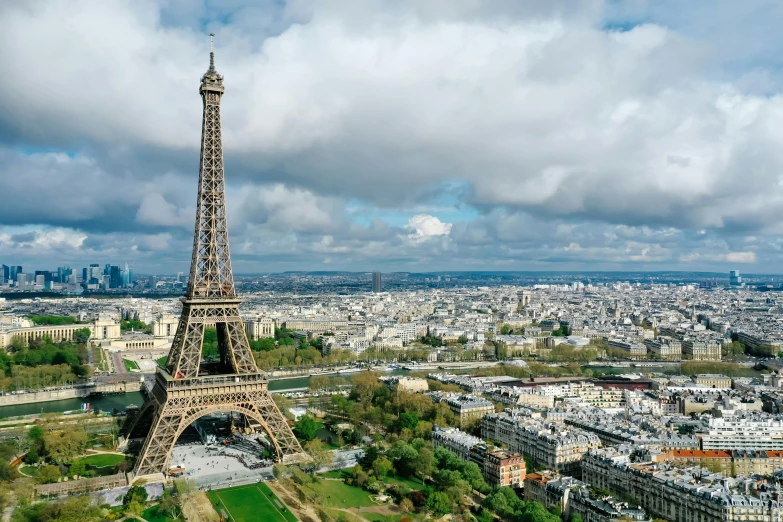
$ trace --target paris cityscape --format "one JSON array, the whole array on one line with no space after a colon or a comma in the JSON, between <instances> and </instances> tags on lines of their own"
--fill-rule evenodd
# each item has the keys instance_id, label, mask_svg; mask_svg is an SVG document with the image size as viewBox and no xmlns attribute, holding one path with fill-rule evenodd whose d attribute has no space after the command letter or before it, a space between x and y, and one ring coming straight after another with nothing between
<instances>
[{"instance_id":1,"label":"paris cityscape","mask_svg":"<svg viewBox=\"0 0 783 522\"><path fill-rule=\"evenodd\" d=\"M274 522L773 522L783 517L783 307L779 225L781 77L773 59L781 44L760 35L783 19L783 7L762 0L706 7L638 2L340 2L84 2L72 3L0 4L0 39L19 54L5 60L7 111L0 115L0 153L6 160L0 232L0 503L3 522L101 522L105 521ZM720 38L729 19L740 36Z\"/></svg>"}]
</instances>

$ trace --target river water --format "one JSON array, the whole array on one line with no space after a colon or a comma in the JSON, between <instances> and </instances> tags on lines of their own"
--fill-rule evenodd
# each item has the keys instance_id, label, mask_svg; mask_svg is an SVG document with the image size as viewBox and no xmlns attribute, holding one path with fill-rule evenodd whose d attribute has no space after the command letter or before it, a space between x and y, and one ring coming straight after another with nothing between
<instances>
[{"instance_id":1,"label":"river water","mask_svg":"<svg viewBox=\"0 0 783 522\"><path fill-rule=\"evenodd\" d=\"M0 418L6 418L39 413L58 413L71 410L79 410L84 402L89 402L93 409L99 409L103 411L122 410L130 404L141 406L145 400L140 392L134 392L121 395L102 397L71 399L21 405L6 406L0 407ZM295 378L270 381L269 386L270 391L276 391L309 387L309 377L299 377ZM595 367L591 369L612 373L640 373L645 374L655 372L663 372L670 367L607 367ZM326 377L333 378L338 377L349 379L352 374L331 374ZM405 375L410 373L406 370L395 370L389 375Z\"/></svg>"},{"instance_id":2,"label":"river water","mask_svg":"<svg viewBox=\"0 0 783 522\"><path fill-rule=\"evenodd\" d=\"M0 407L0 418L6 418L32 414L51 413L60 413L66 411L81 409L83 403L88 402L93 409L99 409L103 411L111 411L116 408L121 411L127 406L132 404L138 406L143 405L144 399L140 392L134 392L121 395L117 395L102 397L78 398L29 404L5 406ZM270 381L269 386L270 391L304 388L309 387L309 377L299 377L295 378ZM350 378L351 374L329 374L329 378L341 377L346 379ZM404 375L409 373L405 370L396 370L390 374L397 375Z\"/></svg>"}]
</instances>

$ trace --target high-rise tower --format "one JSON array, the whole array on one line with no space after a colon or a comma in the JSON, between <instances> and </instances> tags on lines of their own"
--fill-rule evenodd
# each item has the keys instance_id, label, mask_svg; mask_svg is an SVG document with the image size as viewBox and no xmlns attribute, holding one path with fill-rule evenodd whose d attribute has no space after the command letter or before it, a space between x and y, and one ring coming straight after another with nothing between
<instances>
[{"instance_id":1,"label":"high-rise tower","mask_svg":"<svg viewBox=\"0 0 783 522\"><path fill-rule=\"evenodd\" d=\"M166 472L171 452L178 437L190 424L204 415L228 411L241 413L261 431L265 432L278 459L290 462L307 457L269 393L267 375L258 371L251 352L239 310L239 303L232 274L226 217L225 192L221 130L220 103L224 92L223 77L217 73L214 64L214 52L210 52L209 68L202 78L200 88L203 107L200 172L194 242L189 280L178 326L165 369L158 368L153 390L129 431L133 431L135 423L152 415L152 424L134 469L136 477ZM202 371L202 347L205 329L208 324L216 324L220 359L205 376Z\"/></svg>"}]
</instances>

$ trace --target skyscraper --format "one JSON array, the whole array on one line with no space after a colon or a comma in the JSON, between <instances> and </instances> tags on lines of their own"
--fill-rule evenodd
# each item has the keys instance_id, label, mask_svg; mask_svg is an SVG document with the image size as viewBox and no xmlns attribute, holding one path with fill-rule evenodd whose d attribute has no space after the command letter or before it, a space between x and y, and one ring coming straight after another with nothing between
<instances>
[{"instance_id":1,"label":"skyscraper","mask_svg":"<svg viewBox=\"0 0 783 522\"><path fill-rule=\"evenodd\" d=\"M120 268L117 266L110 266L109 283L109 288L119 288L122 286L122 282L120 272Z\"/></svg>"},{"instance_id":2,"label":"skyscraper","mask_svg":"<svg viewBox=\"0 0 783 522\"><path fill-rule=\"evenodd\" d=\"M731 270L730 273L730 286L735 287L739 287L744 286L742 279L738 270Z\"/></svg>"},{"instance_id":3,"label":"skyscraper","mask_svg":"<svg viewBox=\"0 0 783 522\"><path fill-rule=\"evenodd\" d=\"M122 287L126 288L130 286L130 271L127 261L124 266L124 270L121 271Z\"/></svg>"},{"instance_id":4,"label":"skyscraper","mask_svg":"<svg viewBox=\"0 0 783 522\"><path fill-rule=\"evenodd\" d=\"M372 287L374 293L380 293L382 290L382 274L379 272L373 272L372 277Z\"/></svg>"},{"instance_id":5,"label":"skyscraper","mask_svg":"<svg viewBox=\"0 0 783 522\"><path fill-rule=\"evenodd\" d=\"M0 284L6 284L9 282L10 272L10 267L4 264L2 266L2 270L0 273Z\"/></svg>"}]
</instances>

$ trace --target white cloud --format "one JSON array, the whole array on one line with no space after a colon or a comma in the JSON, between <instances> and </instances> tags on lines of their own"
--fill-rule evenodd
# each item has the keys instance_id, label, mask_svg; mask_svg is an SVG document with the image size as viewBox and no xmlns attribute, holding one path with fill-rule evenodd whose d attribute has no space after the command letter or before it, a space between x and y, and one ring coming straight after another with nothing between
<instances>
[{"instance_id":1,"label":"white cloud","mask_svg":"<svg viewBox=\"0 0 783 522\"><path fill-rule=\"evenodd\" d=\"M162 194L158 193L146 193L143 198L136 214L136 221L141 224L158 226L175 227L182 227L188 229L192 229L195 218L195 209L181 209L168 202Z\"/></svg>"},{"instance_id":2,"label":"white cloud","mask_svg":"<svg viewBox=\"0 0 783 522\"><path fill-rule=\"evenodd\" d=\"M282 267L298 252L313 252L337 267L393 259L398 263L450 262L458 250L467 264L486 262L489 254L502 263L676 263L762 263L778 267L781 248L775 237L783 228L783 130L783 97L772 73L763 92L747 86L750 77L764 77L764 70L717 74L722 54L704 51L722 37L714 32L686 34L677 29L698 23L644 24L627 31L605 31L606 17L622 10L615 3L539 1L352 1L310 2L297 0L280 7L239 2L217 8L228 23L208 22L217 35L217 69L227 77L223 113L232 245L249 258L280 252ZM179 248L192 226L201 110L195 87L207 64L208 41L200 24L209 14L199 6L171 2L109 0L97 3L85 0L26 2L19 0L0 4L0 42L4 75L0 96L12 101L0 115L0 159L6 168L0 222L77 230L86 237L83 249L103 248L120 255L128 250L106 236L119 228L137 238L135 252ZM346 212L346 203L410 216L404 209L442 206L446 186L458 209L469 206L479 218L465 220L423 209L399 227ZM714 15L719 18L740 8L724 2ZM69 154L13 150L21 143L35 150L69 150ZM656 20L667 20L659 8L647 7ZM752 247L740 244L747 234L757 238ZM749 49L734 54L747 59Z\"/></svg>"},{"instance_id":3,"label":"white cloud","mask_svg":"<svg viewBox=\"0 0 783 522\"><path fill-rule=\"evenodd\" d=\"M425 214L418 214L411 217L404 228L410 232L409 238L415 241L421 241L434 236L442 236L450 234L452 223L441 222L437 217Z\"/></svg>"}]
</instances>

